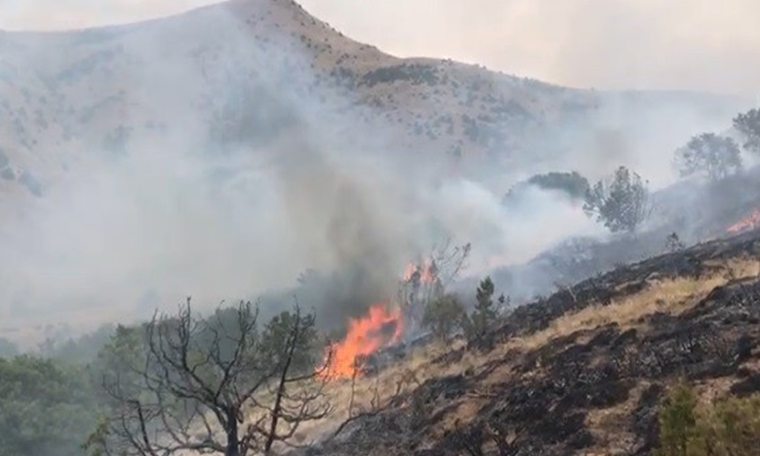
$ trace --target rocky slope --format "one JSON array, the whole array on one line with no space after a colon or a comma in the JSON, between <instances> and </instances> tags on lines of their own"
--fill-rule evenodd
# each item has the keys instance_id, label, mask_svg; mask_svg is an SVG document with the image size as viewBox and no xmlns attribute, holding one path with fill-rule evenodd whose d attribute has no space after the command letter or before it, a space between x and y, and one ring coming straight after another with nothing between
<instances>
[{"instance_id":1,"label":"rocky slope","mask_svg":"<svg viewBox=\"0 0 760 456\"><path fill-rule=\"evenodd\" d=\"M569 89L492 72L480 67L433 59L400 59L352 40L313 17L291 0L235 0L174 17L126 26L59 33L0 33L0 190L40 196L58 178L77 173L77 165L125 153L146 145L205 149L214 152L232 147L257 148L284 134L307 137L325 128L334 130L342 142L361 145L371 135L384 153L445 156L461 171L539 169L559 161L570 151L582 150L590 157L610 160L610 154L627 154L646 145L641 139L647 131L659 130L664 119L670 124L666 133L657 137L667 148L717 119L723 121L739 110L744 100L706 95L670 93L609 93Z\"/></svg>"},{"instance_id":2,"label":"rocky slope","mask_svg":"<svg viewBox=\"0 0 760 456\"><path fill-rule=\"evenodd\" d=\"M489 336L493 348L472 346L406 361L406 369L394 368L367 382L405 384L404 392L344 427L339 434L308 453L314 455L637 455L649 454L658 440L657 410L667 389L682 378L694 383L705 400L760 391L760 232L755 231L739 237L703 244L684 251L658 257L590 279L511 313Z\"/></svg>"}]
</instances>

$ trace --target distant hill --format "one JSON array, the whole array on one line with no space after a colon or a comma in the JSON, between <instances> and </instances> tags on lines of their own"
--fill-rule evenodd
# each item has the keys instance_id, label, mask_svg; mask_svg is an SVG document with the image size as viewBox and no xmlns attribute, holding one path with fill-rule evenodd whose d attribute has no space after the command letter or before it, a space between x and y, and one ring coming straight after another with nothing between
<instances>
[{"instance_id":1,"label":"distant hill","mask_svg":"<svg viewBox=\"0 0 760 456\"><path fill-rule=\"evenodd\" d=\"M382 149L403 155L445 157L457 173L493 173L518 170L540 171L545 161L560 161L571 151L582 150L590 156L609 157L643 145L639 139L648 130L662 128L666 118L670 129L656 137L665 144L676 144L688 133L734 114L746 103L743 99L702 94L661 92L604 92L564 88L451 61L421 58L400 59L346 37L289 0L235 0L169 18L124 26L55 33L0 33L0 191L42 196L47 186L88 160L128 153L133 148L181 137L195 146L216 150L231 147L258 147L279 136L307 136L314 131L313 121L361 139L369 136L382 138Z\"/></svg>"}]
</instances>

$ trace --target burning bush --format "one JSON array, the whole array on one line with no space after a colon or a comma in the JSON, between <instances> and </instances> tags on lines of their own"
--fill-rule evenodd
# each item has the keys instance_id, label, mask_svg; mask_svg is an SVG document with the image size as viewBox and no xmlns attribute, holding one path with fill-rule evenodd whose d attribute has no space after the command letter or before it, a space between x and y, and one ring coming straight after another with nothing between
<instances>
[{"instance_id":1,"label":"burning bush","mask_svg":"<svg viewBox=\"0 0 760 456\"><path fill-rule=\"evenodd\" d=\"M332 355L331 364L326 374L329 379L343 379L352 378L362 373L368 360L379 351L396 345L404 338L418 335L419 326L425 326L425 314L432 303L439 307L432 313L437 315L443 306L450 310L452 301L442 302L446 286L453 281L464 267L471 248L470 244L459 246L452 246L450 239L433 249L428 257L408 264L404 272L400 276L398 292L395 298L386 303L372 306L364 317L350 320L346 337L340 342L332 345L328 351ZM428 324L447 334L452 333L455 327L451 321L442 322L438 320L440 316L427 315ZM459 315L464 315L463 308Z\"/></svg>"},{"instance_id":2,"label":"burning bush","mask_svg":"<svg viewBox=\"0 0 760 456\"><path fill-rule=\"evenodd\" d=\"M751 215L731 226L726 230L730 234L738 234L747 231L755 229L760 227L760 209L754 211Z\"/></svg>"},{"instance_id":3,"label":"burning bush","mask_svg":"<svg viewBox=\"0 0 760 456\"><path fill-rule=\"evenodd\" d=\"M382 349L397 343L402 337L404 329L403 319L399 310L391 309L384 303L371 307L367 316L350 322L348 332L343 341L332 345L328 352L331 358L327 360L329 364L324 375L333 380L351 378L357 375L361 369L362 360Z\"/></svg>"}]
</instances>

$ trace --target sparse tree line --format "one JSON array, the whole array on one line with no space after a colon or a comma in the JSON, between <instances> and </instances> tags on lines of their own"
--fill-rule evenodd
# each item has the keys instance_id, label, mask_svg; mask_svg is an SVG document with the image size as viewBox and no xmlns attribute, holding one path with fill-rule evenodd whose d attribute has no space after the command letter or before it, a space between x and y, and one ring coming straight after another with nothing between
<instances>
[{"instance_id":1,"label":"sparse tree line","mask_svg":"<svg viewBox=\"0 0 760 456\"><path fill-rule=\"evenodd\" d=\"M619 166L612 175L591 185L586 178L575 172L555 172L537 175L511 189L504 199L505 204L509 204L529 184L545 190L559 191L574 200L582 200L585 212L612 232L634 233L650 214L653 208L647 181L626 166ZM674 152L673 165L681 177L702 177L715 184L741 172L744 166L743 151L746 156L760 158L760 109L753 109L734 117L731 132L724 134L706 132L694 136L684 145Z\"/></svg>"},{"instance_id":2,"label":"sparse tree line","mask_svg":"<svg viewBox=\"0 0 760 456\"><path fill-rule=\"evenodd\" d=\"M0 454L27 456L169 456L187 451L228 456L265 455L310 443L300 440L299 431L305 423L325 418L335 410L324 391L328 381L329 341L320 339L314 314L306 314L297 306L263 323L256 305L246 302L220 309L206 316L195 313L189 300L171 314L156 313L149 322L135 326L117 326L104 344L100 335L83 337L91 347L79 347L74 341L56 348L49 342L46 353L67 356L69 360L53 357L21 355L9 343L0 362ZM469 312L456 296L446 294L425 306L423 325L442 341L461 333L470 345L483 350L492 345L488 337L511 302L502 294L497 297L494 282L488 277L477 286L474 308ZM98 353L82 363L84 353Z\"/></svg>"},{"instance_id":3,"label":"sparse tree line","mask_svg":"<svg viewBox=\"0 0 760 456\"><path fill-rule=\"evenodd\" d=\"M675 154L675 163L682 177L697 175L701 175L713 182L717 182L741 171L743 167L742 150L750 156L754 155L760 157L760 109L753 109L745 113L740 114L732 120L733 131L727 134L705 133L692 137L686 145L678 149Z\"/></svg>"}]
</instances>

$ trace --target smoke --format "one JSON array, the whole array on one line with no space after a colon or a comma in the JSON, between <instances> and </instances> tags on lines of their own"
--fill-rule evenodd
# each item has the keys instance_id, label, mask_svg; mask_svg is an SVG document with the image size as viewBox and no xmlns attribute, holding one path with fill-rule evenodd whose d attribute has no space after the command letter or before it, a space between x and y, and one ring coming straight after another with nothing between
<instances>
[{"instance_id":1,"label":"smoke","mask_svg":"<svg viewBox=\"0 0 760 456\"><path fill-rule=\"evenodd\" d=\"M601 175L622 163L653 156L662 149L630 142L661 117L644 117L649 124L629 126L618 120L635 115L602 111L592 124L572 125L556 131L563 154L541 162L524 150L523 167L488 173L449 176L450 156L401 149L395 144L396 127L379 119L372 107L360 107L352 95L327 87L297 37L269 24L253 30L233 9L219 8L166 21L162 27L138 26L68 35L14 37L21 43L16 54L6 54L21 68L31 61L49 97L64 107L52 110L56 128L71 131L74 146L58 148L54 141L41 138L33 159L17 153L12 157L45 177L42 198L10 198L0 201L0 316L8 328L67 323L79 331L107 321L127 322L148 316L157 307L167 310L190 294L204 310L225 300L270 297L301 282L299 299L332 327L392 295L405 264L446 238L474 244L469 274L483 274L496 265L522 263L567 237L581 233L600 234L600 229L560 194L531 191L525 205L508 210L500 201L509 186L531 172L571 169ZM279 298L261 302L270 314L288 304ZM246 20L270 20L263 14Z\"/></svg>"},{"instance_id":2,"label":"smoke","mask_svg":"<svg viewBox=\"0 0 760 456\"><path fill-rule=\"evenodd\" d=\"M110 0L103 2L88 0L68 0L64 2L56 2L48 0L5 0L0 7L2 14L1 28L12 30L58 30L133 22L173 14L193 8L218 2L215 0L173 0L169 1L137 0Z\"/></svg>"}]
</instances>

